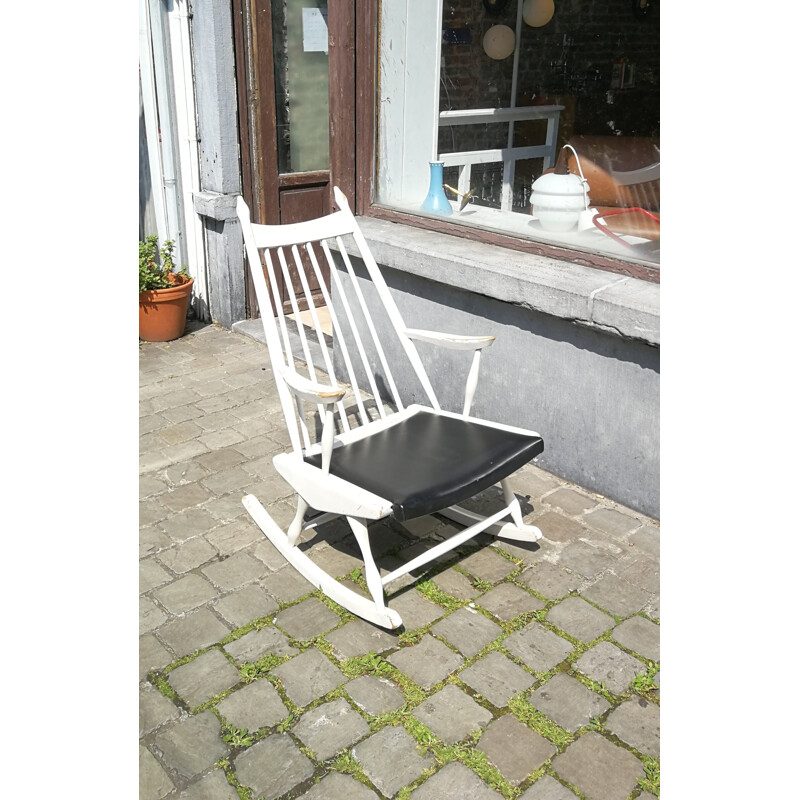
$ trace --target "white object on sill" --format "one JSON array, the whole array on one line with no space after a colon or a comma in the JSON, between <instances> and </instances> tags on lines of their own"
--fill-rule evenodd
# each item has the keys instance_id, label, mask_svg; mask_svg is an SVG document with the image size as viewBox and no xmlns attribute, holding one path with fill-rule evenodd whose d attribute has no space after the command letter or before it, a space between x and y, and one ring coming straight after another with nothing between
<instances>
[{"instance_id":1,"label":"white object on sill","mask_svg":"<svg viewBox=\"0 0 800 800\"><path fill-rule=\"evenodd\" d=\"M575 174L561 175L550 172L539 177L532 185L532 201L533 213L539 220L544 229L555 232L565 232L575 229L583 211L587 210L588 204L587 194L588 184Z\"/></svg>"},{"instance_id":2,"label":"white object on sill","mask_svg":"<svg viewBox=\"0 0 800 800\"><path fill-rule=\"evenodd\" d=\"M577 152L571 145L565 145L561 150L554 172L541 175L532 185L531 203L533 212L538 218L543 228L556 232L565 232L573 230L579 223L583 213L589 210L589 185L584 176ZM575 156L580 176L569 173L567 155L567 150L571 150Z\"/></svg>"}]
</instances>

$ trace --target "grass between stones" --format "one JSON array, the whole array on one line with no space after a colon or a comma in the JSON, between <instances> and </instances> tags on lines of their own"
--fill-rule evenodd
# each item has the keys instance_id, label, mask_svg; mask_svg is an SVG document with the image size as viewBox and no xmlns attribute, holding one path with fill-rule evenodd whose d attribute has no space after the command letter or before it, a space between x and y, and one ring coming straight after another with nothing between
<instances>
[{"instance_id":1,"label":"grass between stones","mask_svg":"<svg viewBox=\"0 0 800 800\"><path fill-rule=\"evenodd\" d=\"M352 755L351 750L347 750L334 757L329 763L330 770L350 775L361 783L371 789L372 785L361 767Z\"/></svg>"},{"instance_id":2,"label":"grass between stones","mask_svg":"<svg viewBox=\"0 0 800 800\"><path fill-rule=\"evenodd\" d=\"M559 726L529 704L525 698L525 693L520 693L511 699L508 704L509 708L517 719L531 729L550 741L561 751L574 741L575 737L572 733Z\"/></svg>"},{"instance_id":3,"label":"grass between stones","mask_svg":"<svg viewBox=\"0 0 800 800\"><path fill-rule=\"evenodd\" d=\"M331 631L307 641L288 639L290 644L302 651L314 646L336 664L346 678L368 675L389 679L402 690L405 702L402 708L376 717L354 706L342 685L301 709L288 698L279 679L270 672L292 656L268 654L255 662L237 665L243 684L265 678L276 688L289 713L275 726L254 731L236 728L214 707L240 684L188 711L193 714L211 707L222 727L222 738L231 746L231 754L217 763L241 800L254 800L251 790L238 782L232 763L234 755L271 734L289 732L304 713L323 704L343 697L369 724L371 734L389 725L403 727L415 740L419 750L431 753L436 761L413 783L401 789L395 800L408 800L415 789L447 763L455 760L465 765L507 800L516 800L535 781L546 773L563 782L551 771L549 759L518 786L512 786L489 761L486 755L475 747L483 731L475 731L467 740L448 746L412 715L414 708L448 684L455 685L497 716L497 709L453 674L426 691L375 652L339 661L335 656L332 645L323 637ZM424 597L450 613L467 605L500 625L502 633L473 657L465 659L458 673L496 649L533 676L539 685L564 670L611 703L612 709L635 693L658 705L659 699L655 677L660 665L650 661L621 696L614 696L602 685L580 673L573 665L584 653L599 642L610 639L610 631L588 644L574 639L546 619L549 609L565 598L550 600L514 580L525 566L522 561L495 547L494 551L519 567L502 581L490 582L464 574L482 594L507 581L545 602L543 610L530 611L506 621L497 619L479 605L480 597L472 602L451 596L439 588L432 579L438 573L455 564L434 565L414 586ZM536 673L503 647L504 639L535 621L572 644L573 652L560 664L546 672ZM605 713L574 734L560 727L527 703L528 690L510 699L507 709L521 722L554 744L560 754L586 730L595 730L629 750L604 728ZM229 661L236 663L221 647L249 633L274 624L276 612L234 630L219 643L186 656L147 676L151 683L178 706L187 707L168 682L169 672L215 647L220 649ZM369 787L373 787L349 748L325 763L316 780L331 770L347 774ZM637 753L646 775L638 781L641 789L660 797L660 762ZM279 604L281 611L314 596L340 617L334 631L356 618L317 589L292 602ZM397 640L400 648L417 644L438 620L418 629L401 633ZM355 568L345 578L367 590L361 569ZM458 560L482 547L462 548ZM314 753L298 743L302 752L316 762ZM569 787L580 798L585 798L576 787Z\"/></svg>"},{"instance_id":4,"label":"grass between stones","mask_svg":"<svg viewBox=\"0 0 800 800\"><path fill-rule=\"evenodd\" d=\"M468 604L469 601L456 598L444 592L431 580L427 579L417 583L416 588L429 600L451 612Z\"/></svg>"},{"instance_id":5,"label":"grass between stones","mask_svg":"<svg viewBox=\"0 0 800 800\"><path fill-rule=\"evenodd\" d=\"M646 672L636 675L630 685L631 690L643 697L650 702L660 706L659 688L653 679L659 670L659 666L652 661L648 661Z\"/></svg>"},{"instance_id":6,"label":"grass between stones","mask_svg":"<svg viewBox=\"0 0 800 800\"><path fill-rule=\"evenodd\" d=\"M650 792L660 798L660 760L646 756L642 756L642 760L645 773L645 778L638 779L639 786L645 791Z\"/></svg>"}]
</instances>

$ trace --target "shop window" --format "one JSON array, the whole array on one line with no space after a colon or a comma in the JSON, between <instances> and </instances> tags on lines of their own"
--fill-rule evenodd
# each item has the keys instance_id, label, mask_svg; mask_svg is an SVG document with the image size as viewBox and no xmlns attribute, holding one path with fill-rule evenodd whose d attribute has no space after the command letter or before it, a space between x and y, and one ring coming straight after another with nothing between
<instances>
[{"instance_id":1,"label":"shop window","mask_svg":"<svg viewBox=\"0 0 800 800\"><path fill-rule=\"evenodd\" d=\"M380 4L379 96L376 203L406 213L440 218L451 224L506 233L514 237L656 265L660 256L659 25L656 0L465 0L398 0ZM448 206L425 201L433 184L437 190L441 182ZM538 181L564 169L567 174Z\"/></svg>"}]
</instances>

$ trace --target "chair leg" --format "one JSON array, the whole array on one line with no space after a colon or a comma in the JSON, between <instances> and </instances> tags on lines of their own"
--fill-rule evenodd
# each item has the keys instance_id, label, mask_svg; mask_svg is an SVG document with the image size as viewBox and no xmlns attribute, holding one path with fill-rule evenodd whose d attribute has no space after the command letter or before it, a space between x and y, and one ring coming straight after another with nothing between
<instances>
[{"instance_id":1,"label":"chair leg","mask_svg":"<svg viewBox=\"0 0 800 800\"><path fill-rule=\"evenodd\" d=\"M513 491L507 478L501 479L501 485L503 492L505 501L509 508L513 522L518 528L523 528L525 524L523 521L520 504L518 499Z\"/></svg>"},{"instance_id":2,"label":"chair leg","mask_svg":"<svg viewBox=\"0 0 800 800\"><path fill-rule=\"evenodd\" d=\"M510 516L513 521L504 523L498 522L486 528L485 532L505 539L520 541L534 542L542 538L542 532L538 527L530 525L524 523L519 501L511 488L507 479L502 479L501 485ZM458 506L453 506L437 512L441 515L460 523L469 526L486 518L483 516Z\"/></svg>"},{"instance_id":3,"label":"chair leg","mask_svg":"<svg viewBox=\"0 0 800 800\"><path fill-rule=\"evenodd\" d=\"M366 582L371 595L378 609L385 609L385 598L380 573L374 561L371 551L368 529L365 520L348 516L347 519L358 543L364 560Z\"/></svg>"},{"instance_id":4,"label":"chair leg","mask_svg":"<svg viewBox=\"0 0 800 800\"><path fill-rule=\"evenodd\" d=\"M290 547L294 547L297 545L300 535L303 530L304 515L308 508L308 505L302 497L298 496L298 502L296 514L287 532L287 542Z\"/></svg>"},{"instance_id":5,"label":"chair leg","mask_svg":"<svg viewBox=\"0 0 800 800\"><path fill-rule=\"evenodd\" d=\"M335 602L359 617L387 629L396 629L402 625L402 620L397 612L385 606L382 594L379 603L353 591L335 579L316 564L299 547L289 546L286 532L281 529L254 495L246 495L242 501L245 507L255 522L275 547L294 568L307 580ZM368 585L375 586L374 576L370 585L368 569ZM374 566L370 550L370 555L370 563Z\"/></svg>"}]
</instances>

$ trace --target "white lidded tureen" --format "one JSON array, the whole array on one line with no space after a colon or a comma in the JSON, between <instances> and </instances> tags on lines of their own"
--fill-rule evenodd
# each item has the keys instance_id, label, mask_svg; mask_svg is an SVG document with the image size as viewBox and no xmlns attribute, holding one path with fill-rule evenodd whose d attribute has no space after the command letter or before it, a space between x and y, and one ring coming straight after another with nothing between
<instances>
[{"instance_id":1,"label":"white lidded tureen","mask_svg":"<svg viewBox=\"0 0 800 800\"><path fill-rule=\"evenodd\" d=\"M533 182L531 201L533 214L545 230L555 232L565 232L573 230L578 224L581 214L589 208L589 186L581 171L581 176L570 174L568 164L569 150L576 151L569 145L565 145L560 152L554 171L543 175Z\"/></svg>"}]
</instances>

